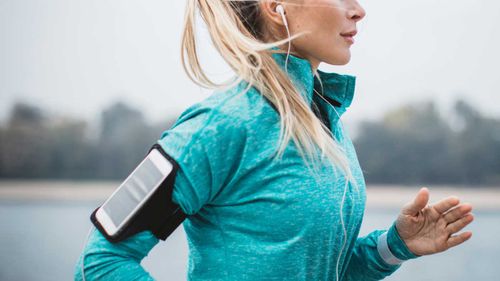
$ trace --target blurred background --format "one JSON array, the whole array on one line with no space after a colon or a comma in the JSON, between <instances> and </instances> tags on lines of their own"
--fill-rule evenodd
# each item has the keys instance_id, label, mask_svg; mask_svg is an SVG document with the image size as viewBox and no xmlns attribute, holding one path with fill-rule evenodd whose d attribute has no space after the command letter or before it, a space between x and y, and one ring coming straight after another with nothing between
<instances>
[{"instance_id":1,"label":"blurred background","mask_svg":"<svg viewBox=\"0 0 500 281\"><path fill-rule=\"evenodd\" d=\"M70 280L90 227L89 216L133 169L164 130L168 129L184 109L210 95L211 91L197 87L184 74L180 60L180 45L185 1L126 1L0 0L0 250L0 280ZM430 203L451 195L459 196L462 202L472 203L475 220L462 231L473 231L472 239L447 251L407 262L386 280L500 280L500 269L497 257L500 247L497 234L500 230L500 101L498 88L500 35L495 29L500 23L500 3L491 0L465 1L429 1L404 2L392 0L372 1L360 0L368 15L359 23L350 63L344 66L320 65L320 70L356 75L356 91L352 105L343 116L343 123L354 142L367 184L368 199L361 235L389 227L405 203L413 199L420 187L427 186L431 194ZM144 267L158 280L185 280L188 250L182 226L166 241L158 244L143 262ZM222 81L231 76L231 72L212 47L207 33L200 20L199 37L202 63L211 76Z\"/></svg>"}]
</instances>

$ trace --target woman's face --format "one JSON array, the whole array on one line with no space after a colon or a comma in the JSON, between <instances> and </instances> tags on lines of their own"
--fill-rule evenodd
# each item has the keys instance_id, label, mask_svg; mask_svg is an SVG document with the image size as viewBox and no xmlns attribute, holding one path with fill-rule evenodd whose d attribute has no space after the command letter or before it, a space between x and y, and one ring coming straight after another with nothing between
<instances>
[{"instance_id":1,"label":"woman's face","mask_svg":"<svg viewBox=\"0 0 500 281\"><path fill-rule=\"evenodd\" d=\"M352 32L357 30L356 23L366 15L365 11L356 0L289 0L282 3L291 36L303 31L309 31L311 32L291 41L291 50L301 57L308 59L315 70L320 62L324 62L335 65L343 65L348 63L350 59L350 48L353 43L350 39L342 34ZM277 26L273 28L281 33L281 38L287 38L286 30L284 25L278 25L282 22L281 17L282 16L273 11L270 15ZM277 3L274 1L267 7L270 9L275 9ZM287 51L287 44L280 46Z\"/></svg>"}]
</instances>

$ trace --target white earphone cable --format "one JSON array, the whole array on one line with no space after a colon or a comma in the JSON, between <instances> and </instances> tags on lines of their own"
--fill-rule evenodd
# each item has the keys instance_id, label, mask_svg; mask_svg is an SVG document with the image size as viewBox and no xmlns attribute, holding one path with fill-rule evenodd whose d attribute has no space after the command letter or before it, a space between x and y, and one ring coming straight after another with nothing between
<instances>
[{"instance_id":1,"label":"white earphone cable","mask_svg":"<svg viewBox=\"0 0 500 281\"><path fill-rule=\"evenodd\" d=\"M82 250L82 255L81 270L83 281L86 281L85 276L84 265L85 267L85 248L88 242L88 240L91 234L93 229L95 228L93 224L89 230L87 237Z\"/></svg>"},{"instance_id":2,"label":"white earphone cable","mask_svg":"<svg viewBox=\"0 0 500 281\"><path fill-rule=\"evenodd\" d=\"M279 5L276 7L276 11L281 14L282 19L284 24L286 28L288 39L288 49L286 58L285 63L285 70L288 75L288 70L287 66L290 52L291 48L291 42L290 37L291 37L288 25L285 14L284 9L282 5Z\"/></svg>"},{"instance_id":3,"label":"white earphone cable","mask_svg":"<svg viewBox=\"0 0 500 281\"><path fill-rule=\"evenodd\" d=\"M340 213L341 221L344 237L342 246L339 255L337 259L336 268L336 281L340 280L339 279L339 265L340 259L342 252L343 251L347 241L347 233L344 222L343 217L343 207L348 185L349 182L346 178L346 182L344 187L344 191L341 204ZM338 118L341 128L342 132L344 129L340 116L334 106L329 102L319 93L314 89L313 88L314 93L315 93L329 105L334 111ZM342 141L341 145L345 150L345 145ZM351 211L351 216L352 214L352 209ZM352 201L352 196L351 199Z\"/></svg>"},{"instance_id":4,"label":"white earphone cable","mask_svg":"<svg viewBox=\"0 0 500 281\"><path fill-rule=\"evenodd\" d=\"M342 252L343 251L347 241L347 232L345 228L343 217L343 213L342 206L343 206L347 190L348 181L346 179L346 186L344 187L344 191L341 204L340 213L342 227L344 236L341 248L337 259L335 272L336 274L336 281L340 280L339 279L339 264ZM276 8L276 11L280 13L282 17L283 22L286 28L289 41L288 42L288 49L286 58L285 63L285 70L288 75L288 68L287 68L290 51L291 44L289 27L285 16L283 6L279 4ZM340 116L336 110L333 105L332 105L321 95L315 90L314 90L325 102L331 106L335 113L338 117L341 127L342 131L344 130L343 125L340 119ZM344 146L343 142L341 146Z\"/></svg>"}]
</instances>

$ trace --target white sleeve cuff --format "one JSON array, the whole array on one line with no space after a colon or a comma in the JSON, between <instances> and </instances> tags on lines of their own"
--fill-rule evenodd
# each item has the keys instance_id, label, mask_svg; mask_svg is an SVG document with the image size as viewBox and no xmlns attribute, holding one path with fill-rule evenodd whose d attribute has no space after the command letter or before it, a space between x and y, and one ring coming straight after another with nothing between
<instances>
[{"instance_id":1,"label":"white sleeve cuff","mask_svg":"<svg viewBox=\"0 0 500 281\"><path fill-rule=\"evenodd\" d=\"M389 264L394 265L401 264L403 261L394 256L392 252L390 250L388 246L387 239L387 231L386 231L378 237L377 248L378 252L384 261Z\"/></svg>"}]
</instances>

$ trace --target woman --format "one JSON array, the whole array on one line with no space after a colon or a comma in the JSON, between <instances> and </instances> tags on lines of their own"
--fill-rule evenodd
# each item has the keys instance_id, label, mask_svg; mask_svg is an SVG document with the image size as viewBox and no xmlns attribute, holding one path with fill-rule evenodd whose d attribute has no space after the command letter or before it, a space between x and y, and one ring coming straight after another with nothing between
<instances>
[{"instance_id":1,"label":"woman","mask_svg":"<svg viewBox=\"0 0 500 281\"><path fill-rule=\"evenodd\" d=\"M452 236L472 221L471 204L460 204L458 197L451 196L428 206L429 190L422 187L413 201L403 206L398 217L387 230L376 230L363 237L358 237L366 202L365 181L352 143L339 119L353 101L355 76L323 72L317 69L320 62L339 65L348 63L357 23L365 16L365 10L354 0L227 1L217 0L188 0L182 44L183 65L191 79L201 85L218 89L208 98L188 108L171 128L163 133L158 143L180 165L171 199L188 215L183 224L190 248L188 280L380 280L397 270L403 261L444 251L462 243L471 237L471 231ZM84 271L86 280L151 280L151 276L140 266L140 262L159 241L150 231L144 231L116 244L109 243L98 231L94 230L77 264L75 278L80 279ZM235 81L221 86L210 81L201 69L196 51L194 23L197 7L205 21L215 46L237 75Z\"/></svg>"}]
</instances>

